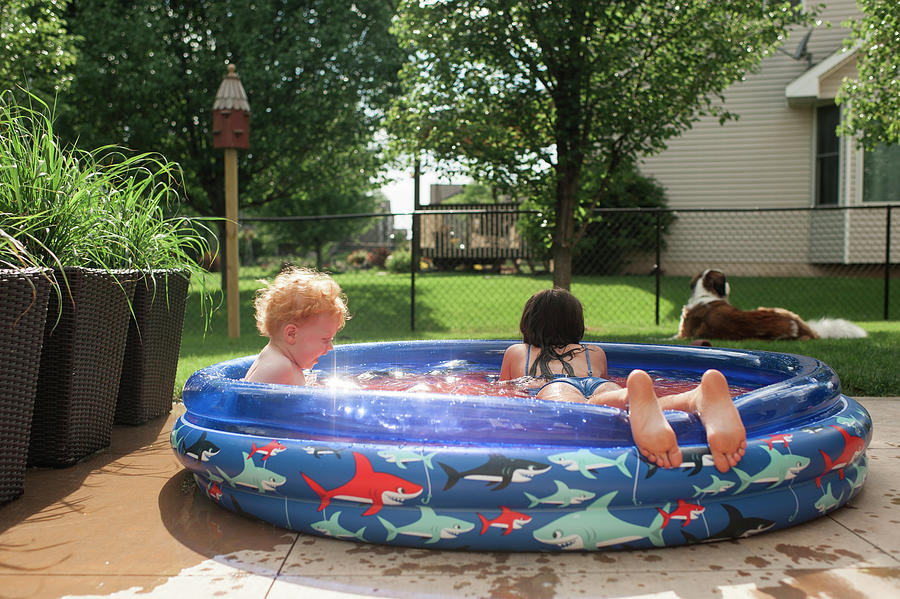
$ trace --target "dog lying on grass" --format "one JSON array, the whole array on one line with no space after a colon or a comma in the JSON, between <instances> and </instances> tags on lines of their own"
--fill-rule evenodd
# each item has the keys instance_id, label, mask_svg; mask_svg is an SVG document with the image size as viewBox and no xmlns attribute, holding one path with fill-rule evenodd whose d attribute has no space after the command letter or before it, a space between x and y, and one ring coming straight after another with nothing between
<instances>
[{"instance_id":1,"label":"dog lying on grass","mask_svg":"<svg viewBox=\"0 0 900 599\"><path fill-rule=\"evenodd\" d=\"M723 271L708 269L692 278L691 285L691 297L683 308L677 338L684 339L703 337L728 340L757 339L768 340L800 340L826 338L859 338L868 336L864 330L844 319L823 318L808 323L796 314L783 308L759 308L747 311L741 310L730 304L728 300L730 288Z\"/></svg>"}]
</instances>

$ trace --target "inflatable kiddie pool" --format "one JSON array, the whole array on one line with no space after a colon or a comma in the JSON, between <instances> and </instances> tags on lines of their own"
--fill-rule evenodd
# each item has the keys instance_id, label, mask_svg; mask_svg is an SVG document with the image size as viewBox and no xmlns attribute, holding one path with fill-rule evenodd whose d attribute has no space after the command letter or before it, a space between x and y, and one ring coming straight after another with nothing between
<instances>
[{"instance_id":1,"label":"inflatable kiddie pool","mask_svg":"<svg viewBox=\"0 0 900 599\"><path fill-rule=\"evenodd\" d=\"M222 507L298 531L343 539L417 547L515 551L587 550L656 547L738 538L799 524L843 506L862 488L867 472L865 451L873 432L870 416L860 404L842 394L838 378L828 366L807 356L711 348L602 343L614 378L639 367L658 377L694 384L708 367L720 369L741 393L734 399L749 435L746 455L737 466L723 475L712 465L699 419L685 413L667 412L685 456L680 468L660 469L641 458L631 439L627 415L616 409L514 396L427 392L421 389L474 376L495 379L508 341L423 341L341 345L322 358L314 371L320 386L295 387L241 382L254 356L227 361L198 371L186 383L183 395L186 412L171 429L171 447L205 493ZM426 380L405 391L352 388L349 384L376 378L397 379L416 374Z\"/></svg>"}]
</instances>

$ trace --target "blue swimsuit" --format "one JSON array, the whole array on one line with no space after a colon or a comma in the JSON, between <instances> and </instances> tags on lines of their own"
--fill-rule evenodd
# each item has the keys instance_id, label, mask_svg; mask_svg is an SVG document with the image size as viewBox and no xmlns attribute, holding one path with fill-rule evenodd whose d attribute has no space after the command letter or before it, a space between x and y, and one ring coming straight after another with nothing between
<instances>
[{"instance_id":1,"label":"blue swimsuit","mask_svg":"<svg viewBox=\"0 0 900 599\"><path fill-rule=\"evenodd\" d=\"M566 383L573 386L583 394L586 398L591 396L603 383L610 382L608 379L593 376L588 351L582 344L585 353L588 370L588 377L574 377L563 374L553 374L553 380L549 381L539 388L534 388L532 394L535 395L542 389L550 384L559 383ZM531 344L527 345L526 360L526 373L530 362L530 350Z\"/></svg>"}]
</instances>

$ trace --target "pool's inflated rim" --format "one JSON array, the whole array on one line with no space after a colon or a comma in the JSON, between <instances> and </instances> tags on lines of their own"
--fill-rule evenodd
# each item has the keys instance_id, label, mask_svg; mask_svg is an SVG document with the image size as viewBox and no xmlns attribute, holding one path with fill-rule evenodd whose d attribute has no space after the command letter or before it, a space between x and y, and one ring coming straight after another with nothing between
<instances>
[{"instance_id":1,"label":"pool's inflated rim","mask_svg":"<svg viewBox=\"0 0 900 599\"><path fill-rule=\"evenodd\" d=\"M615 446L632 444L628 423L620 411L598 406L581 406L514 397L495 397L318 388L296 388L239 381L252 362L253 356L224 362L196 372L186 383L183 395L192 422L212 428L247 432L265 430L287 437L342 437L372 440L466 443L489 432L489 442L504 444L549 442L554 444ZM749 435L802 426L834 411L840 394L840 383L831 368L816 359L791 354L696 347L601 343L611 368L626 372L634 368L663 371L697 379L708 368L718 368L734 383L757 388L735 400ZM409 369L451 361L465 361L477 368L497 372L508 341L463 341L447 340L354 344L338 346L320 361L316 371L383 369L385 363ZM702 443L705 438L695 416L673 411L668 418L683 443Z\"/></svg>"}]
</instances>

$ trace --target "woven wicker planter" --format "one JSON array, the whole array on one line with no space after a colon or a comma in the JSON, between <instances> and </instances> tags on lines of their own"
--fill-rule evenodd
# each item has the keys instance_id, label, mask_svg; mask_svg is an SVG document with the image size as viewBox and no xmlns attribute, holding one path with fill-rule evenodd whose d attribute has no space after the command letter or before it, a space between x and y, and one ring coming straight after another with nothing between
<instances>
[{"instance_id":1,"label":"woven wicker planter","mask_svg":"<svg viewBox=\"0 0 900 599\"><path fill-rule=\"evenodd\" d=\"M28 456L28 465L51 466L67 466L92 453L109 445L130 314L129 303L133 294L137 273L130 271L111 274L101 270L68 267L64 270L71 296L57 273L62 289L62 311L58 313L58 300L51 294L48 311Z\"/></svg>"},{"instance_id":2,"label":"woven wicker planter","mask_svg":"<svg viewBox=\"0 0 900 599\"><path fill-rule=\"evenodd\" d=\"M46 316L51 284L44 271L37 269L10 270L0 268L0 357L3 365L0 369L0 505L23 494L26 463Z\"/></svg>"},{"instance_id":3,"label":"woven wicker planter","mask_svg":"<svg viewBox=\"0 0 900 599\"><path fill-rule=\"evenodd\" d=\"M170 412L172 407L174 384L182 336L186 301L189 284L189 273L182 271L157 271L137 281L132 306L134 316L130 321L115 414L115 423L136 425Z\"/></svg>"}]
</instances>

